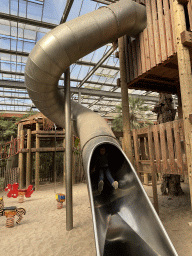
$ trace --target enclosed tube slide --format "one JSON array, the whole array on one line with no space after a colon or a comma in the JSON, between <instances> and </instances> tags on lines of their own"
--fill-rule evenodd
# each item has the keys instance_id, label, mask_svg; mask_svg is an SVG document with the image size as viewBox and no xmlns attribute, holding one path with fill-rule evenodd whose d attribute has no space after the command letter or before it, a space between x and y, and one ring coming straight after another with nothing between
<instances>
[{"instance_id":1,"label":"enclosed tube slide","mask_svg":"<svg viewBox=\"0 0 192 256\"><path fill-rule=\"evenodd\" d=\"M177 254L161 222L143 188L132 165L122 150L113 133L103 118L73 101L72 100L71 107L74 129L81 142L82 152L84 168L86 172L94 229L96 250L97 256L108 255L132 255L136 256L149 255L156 255L169 256ZM64 127L64 95L58 88L58 82L62 74L70 65L79 59L97 49L110 42L114 42L120 37L126 34L133 37L142 31L146 26L146 14L145 7L130 0L122 0L122 1L106 6L68 22L60 25L45 35L36 45L29 55L25 71L25 82L30 97L36 106L42 113L59 126ZM97 179L89 174L100 145L105 145L110 157L110 169L115 179L119 181L119 188L115 192L106 182L103 192L98 196L94 190Z\"/></svg>"}]
</instances>

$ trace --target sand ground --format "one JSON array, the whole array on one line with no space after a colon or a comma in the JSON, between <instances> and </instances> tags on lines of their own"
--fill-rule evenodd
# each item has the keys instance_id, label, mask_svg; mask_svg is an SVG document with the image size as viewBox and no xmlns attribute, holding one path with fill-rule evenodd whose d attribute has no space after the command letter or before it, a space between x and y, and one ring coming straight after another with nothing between
<instances>
[{"instance_id":1,"label":"sand ground","mask_svg":"<svg viewBox=\"0 0 192 256\"><path fill-rule=\"evenodd\" d=\"M50 184L48 185L40 186L40 191L35 191L30 198L26 198L24 203L18 203L18 198L8 198L5 192L0 192L0 196L3 195L5 206L11 206L24 207L28 211L19 225L15 224L14 228L5 228L6 220L5 216L0 218L0 256L7 256L66 256L70 255L77 256L96 256L91 211L86 184L82 184L74 185L73 190L73 210L74 216L73 221L74 229L68 232L66 230L66 212L65 203L63 209L57 209L57 203L55 198L54 185ZM182 187L186 195L178 197L161 196L160 191L158 186L160 217L179 255L180 256L192 256L192 227L187 223L192 222L192 212L190 206L189 185L182 183ZM152 200L152 186L143 186L150 198ZM65 191L61 184L57 184L56 189L56 193L64 193Z\"/></svg>"}]
</instances>

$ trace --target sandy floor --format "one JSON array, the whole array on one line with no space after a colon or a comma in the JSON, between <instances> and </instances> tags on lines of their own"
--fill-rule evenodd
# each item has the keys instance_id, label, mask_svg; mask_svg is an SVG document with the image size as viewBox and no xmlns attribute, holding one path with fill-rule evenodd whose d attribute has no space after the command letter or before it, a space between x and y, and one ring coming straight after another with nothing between
<instances>
[{"instance_id":1,"label":"sandy floor","mask_svg":"<svg viewBox=\"0 0 192 256\"><path fill-rule=\"evenodd\" d=\"M0 196L3 195L5 206L11 206L24 207L27 212L20 224L12 228L5 228L6 218L0 217L0 239L1 243L0 248L0 255L7 256L53 256L66 256L70 255L77 256L81 255L86 256L96 256L95 249L92 220L86 184L80 184L74 185L73 194L74 229L68 232L66 230L65 217L66 215L65 208L58 210L56 206L55 194L53 185L45 185L40 187L40 191L33 193L31 198L26 198L23 204L18 204L18 198L8 198L5 192L0 192ZM179 255L180 256L192 256L192 227L188 226L188 222L192 222L192 213L190 209L189 190L188 185L181 184L186 194L179 198L170 198L166 196L162 197L159 191L159 199L160 217ZM152 186L144 186L150 198L152 195ZM63 193L65 192L61 185L57 184L56 193Z\"/></svg>"}]
</instances>

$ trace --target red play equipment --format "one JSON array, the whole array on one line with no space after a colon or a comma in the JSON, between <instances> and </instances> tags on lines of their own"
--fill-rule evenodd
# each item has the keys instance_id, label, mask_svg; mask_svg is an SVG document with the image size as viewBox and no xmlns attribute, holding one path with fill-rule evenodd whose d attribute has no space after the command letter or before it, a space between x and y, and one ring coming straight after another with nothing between
<instances>
[{"instance_id":1,"label":"red play equipment","mask_svg":"<svg viewBox=\"0 0 192 256\"><path fill-rule=\"evenodd\" d=\"M27 189L18 189L19 185L18 183L13 183L15 184L10 185L12 184L7 184L7 188L6 186L5 191L9 191L7 195L7 197L11 197L16 198L18 197L18 193L21 192L25 193L25 197L31 197L31 194L34 192L33 185L29 185Z\"/></svg>"}]
</instances>

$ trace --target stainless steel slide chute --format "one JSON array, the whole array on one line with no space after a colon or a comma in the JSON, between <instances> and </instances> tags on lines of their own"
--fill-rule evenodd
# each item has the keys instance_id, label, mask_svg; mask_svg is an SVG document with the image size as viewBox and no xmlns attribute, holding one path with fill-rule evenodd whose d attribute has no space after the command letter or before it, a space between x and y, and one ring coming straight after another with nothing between
<instances>
[{"instance_id":1,"label":"stainless steel slide chute","mask_svg":"<svg viewBox=\"0 0 192 256\"><path fill-rule=\"evenodd\" d=\"M143 256L147 255L154 256L152 255L171 256L178 255L167 234L159 218L146 193L133 167L116 140L111 137L104 136L103 138L99 137L93 139L92 143L87 143L83 151L83 156L84 166L87 173L89 195L92 210L96 247L98 255L110 256L121 255ZM101 146L105 147L110 159L109 166L113 178L119 182L119 189L115 190L113 189L106 179L102 193L100 195L97 190L98 178L98 172L95 174L90 174L95 162L95 160Z\"/></svg>"},{"instance_id":2,"label":"stainless steel slide chute","mask_svg":"<svg viewBox=\"0 0 192 256\"><path fill-rule=\"evenodd\" d=\"M171 256L177 254L172 244L142 186L136 174L134 169L125 155L111 130L104 119L95 113L71 100L71 109L73 117L73 129L79 137L81 141L83 161L85 170L87 175L88 187L92 212L96 248L97 256L108 255L154 255ZM36 106L42 113L59 126L64 127L64 96L62 91L58 89L58 82L62 74L71 64L86 55L108 43L116 41L118 38L126 34L133 37L142 31L146 26L146 15L145 6L139 4L130 0L123 0L113 4L109 5L60 25L45 35L36 45L29 55L25 70L25 83L30 97ZM101 195L96 194L96 188L97 179L90 176L90 170L94 161L98 148L103 143L109 152L112 173L119 182L120 187L116 192L106 183L103 191Z\"/></svg>"}]
</instances>

